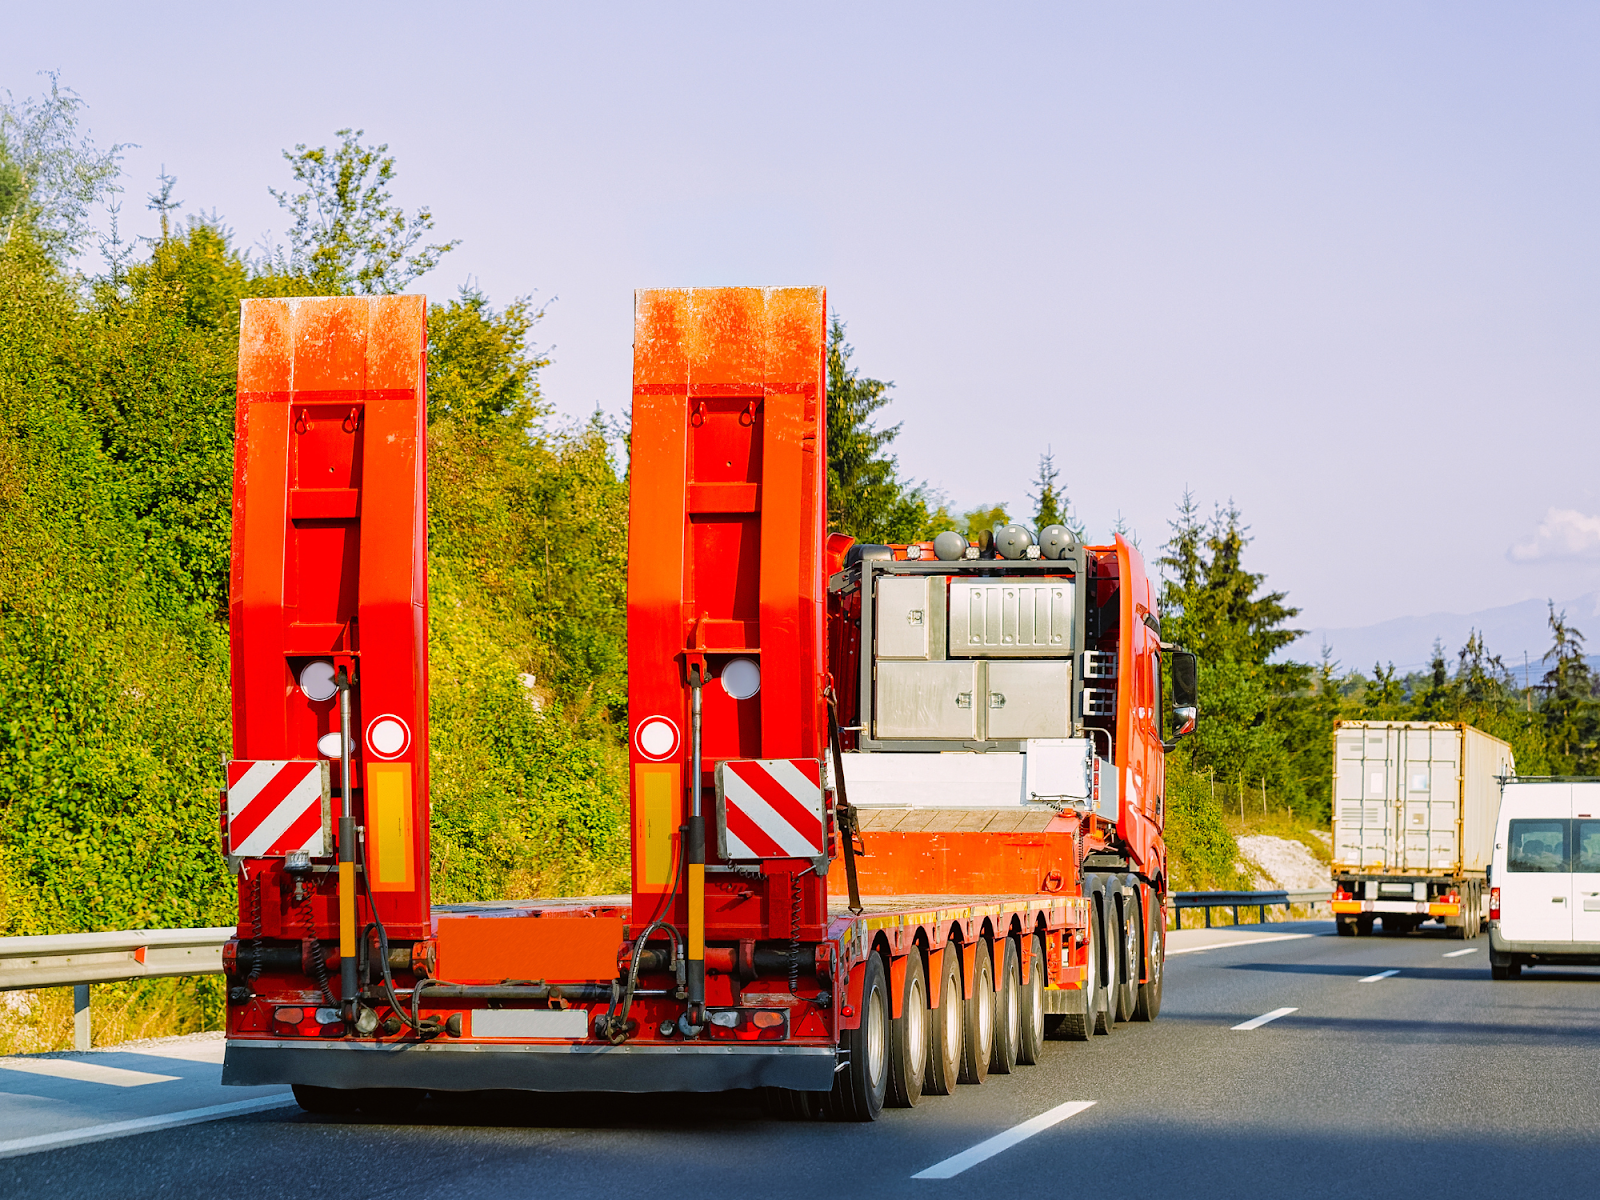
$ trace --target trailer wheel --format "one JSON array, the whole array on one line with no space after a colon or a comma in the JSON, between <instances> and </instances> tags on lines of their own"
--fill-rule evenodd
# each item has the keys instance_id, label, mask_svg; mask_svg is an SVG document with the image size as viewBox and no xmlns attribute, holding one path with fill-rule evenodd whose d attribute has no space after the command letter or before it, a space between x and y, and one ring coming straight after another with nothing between
<instances>
[{"instance_id":1,"label":"trailer wheel","mask_svg":"<svg viewBox=\"0 0 1600 1200\"><path fill-rule=\"evenodd\" d=\"M358 1108L364 1115L380 1119L399 1119L410 1115L418 1108L426 1093L424 1089L401 1088L363 1088L356 1092Z\"/></svg>"},{"instance_id":2,"label":"trailer wheel","mask_svg":"<svg viewBox=\"0 0 1600 1200\"><path fill-rule=\"evenodd\" d=\"M1364 914L1355 918L1356 935L1365 937L1372 935L1375 917Z\"/></svg>"},{"instance_id":3,"label":"trailer wheel","mask_svg":"<svg viewBox=\"0 0 1600 1200\"><path fill-rule=\"evenodd\" d=\"M1336 916L1336 931L1339 936L1356 936L1357 928L1355 918L1348 915L1341 914Z\"/></svg>"},{"instance_id":4,"label":"trailer wheel","mask_svg":"<svg viewBox=\"0 0 1600 1200\"><path fill-rule=\"evenodd\" d=\"M1007 936L1003 941L1002 959L994 1008L995 1027L992 1042L990 1069L994 1074L1011 1074L1018 1060L1022 1035L1022 1004L1019 957L1016 940Z\"/></svg>"},{"instance_id":5,"label":"trailer wheel","mask_svg":"<svg viewBox=\"0 0 1600 1200\"><path fill-rule=\"evenodd\" d=\"M769 1114L779 1120L804 1122L820 1120L827 1115L827 1104L831 1094L827 1092L795 1091L774 1087L762 1088L762 1097Z\"/></svg>"},{"instance_id":6,"label":"trailer wheel","mask_svg":"<svg viewBox=\"0 0 1600 1200\"><path fill-rule=\"evenodd\" d=\"M925 1093L935 1095L952 1095L958 1081L962 1060L964 1013L959 945L953 941L948 943L942 955L939 1008L931 1010L931 1033L927 1072L923 1089Z\"/></svg>"},{"instance_id":7,"label":"trailer wheel","mask_svg":"<svg viewBox=\"0 0 1600 1200\"><path fill-rule=\"evenodd\" d=\"M860 1023L857 1029L844 1031L843 1044L848 1056L846 1067L837 1073L830 1107L835 1118L843 1121L868 1122L878 1119L885 1100L890 1072L890 1010L882 958L874 952L867 959L860 1002Z\"/></svg>"},{"instance_id":8,"label":"trailer wheel","mask_svg":"<svg viewBox=\"0 0 1600 1200\"><path fill-rule=\"evenodd\" d=\"M296 1103L305 1111L317 1114L350 1114L356 1112L360 1097L356 1090L335 1088L313 1085L293 1084L292 1090Z\"/></svg>"},{"instance_id":9,"label":"trailer wheel","mask_svg":"<svg viewBox=\"0 0 1600 1200\"><path fill-rule=\"evenodd\" d=\"M1092 919L1094 932L1091 950L1094 955L1095 987L1089 997L1092 1026L1096 1034L1108 1035L1113 1031L1115 1024L1115 999L1117 948L1113 935L1111 920L1106 911L1106 894L1100 891L1096 896Z\"/></svg>"},{"instance_id":10,"label":"trailer wheel","mask_svg":"<svg viewBox=\"0 0 1600 1200\"><path fill-rule=\"evenodd\" d=\"M1018 1063L1034 1065L1041 1061L1043 1052L1045 1016L1044 1009L1044 988L1047 969L1044 938L1036 933L1031 938L1029 980L1022 990L1022 1031L1017 1058Z\"/></svg>"},{"instance_id":11,"label":"trailer wheel","mask_svg":"<svg viewBox=\"0 0 1600 1200\"><path fill-rule=\"evenodd\" d=\"M919 949L914 947L908 955L901 1001L902 1015L891 1023L891 1066L887 1099L891 1106L909 1108L915 1106L922 1095L929 1057L930 1029L927 983Z\"/></svg>"},{"instance_id":12,"label":"trailer wheel","mask_svg":"<svg viewBox=\"0 0 1600 1200\"><path fill-rule=\"evenodd\" d=\"M964 1001L963 1045L959 1083L982 1084L989 1074L995 1030L995 994L992 961L988 943L980 937L976 944L970 998Z\"/></svg>"},{"instance_id":13,"label":"trailer wheel","mask_svg":"<svg viewBox=\"0 0 1600 1200\"><path fill-rule=\"evenodd\" d=\"M1160 1013L1164 972L1164 921L1157 921L1151 928L1148 940L1148 957L1146 979L1138 986L1138 996L1133 1019L1140 1021L1154 1021Z\"/></svg>"}]
</instances>

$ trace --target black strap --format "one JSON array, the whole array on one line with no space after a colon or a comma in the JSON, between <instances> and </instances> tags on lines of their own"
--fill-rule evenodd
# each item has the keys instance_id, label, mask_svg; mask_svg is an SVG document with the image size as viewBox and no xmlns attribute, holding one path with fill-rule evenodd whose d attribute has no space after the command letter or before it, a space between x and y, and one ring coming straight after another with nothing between
<instances>
[{"instance_id":1,"label":"black strap","mask_svg":"<svg viewBox=\"0 0 1600 1200\"><path fill-rule=\"evenodd\" d=\"M858 916L863 910L860 898L856 862L857 821L855 812L848 803L842 758L841 736L835 708L830 698L829 709L829 733L834 765L834 777L836 796L835 810L837 825L845 859L849 899L849 912Z\"/></svg>"}]
</instances>

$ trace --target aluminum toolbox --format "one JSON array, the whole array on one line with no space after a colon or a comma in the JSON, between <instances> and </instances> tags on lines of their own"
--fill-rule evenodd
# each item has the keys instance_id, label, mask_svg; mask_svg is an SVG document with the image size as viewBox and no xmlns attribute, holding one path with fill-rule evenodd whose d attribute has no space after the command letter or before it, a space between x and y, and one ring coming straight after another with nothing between
<instances>
[{"instance_id":1,"label":"aluminum toolbox","mask_svg":"<svg viewBox=\"0 0 1600 1200\"><path fill-rule=\"evenodd\" d=\"M949 586L949 652L952 657L1058 657L1072 654L1075 585L1072 579L953 579Z\"/></svg>"}]
</instances>

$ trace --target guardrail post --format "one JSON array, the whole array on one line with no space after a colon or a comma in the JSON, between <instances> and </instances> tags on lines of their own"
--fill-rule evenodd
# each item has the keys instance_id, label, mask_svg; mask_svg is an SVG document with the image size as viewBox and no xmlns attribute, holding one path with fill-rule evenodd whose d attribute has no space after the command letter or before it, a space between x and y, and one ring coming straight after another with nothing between
<instances>
[{"instance_id":1,"label":"guardrail post","mask_svg":"<svg viewBox=\"0 0 1600 1200\"><path fill-rule=\"evenodd\" d=\"M91 1047L92 1034L91 1025L90 990L89 984L75 984L74 989L74 1050L79 1051L88 1051Z\"/></svg>"}]
</instances>

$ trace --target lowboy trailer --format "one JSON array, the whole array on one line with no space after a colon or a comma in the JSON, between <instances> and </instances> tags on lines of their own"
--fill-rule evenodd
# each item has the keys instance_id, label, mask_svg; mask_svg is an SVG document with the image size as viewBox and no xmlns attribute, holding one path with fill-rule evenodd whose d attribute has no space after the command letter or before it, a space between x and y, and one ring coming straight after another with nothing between
<instances>
[{"instance_id":1,"label":"lowboy trailer","mask_svg":"<svg viewBox=\"0 0 1600 1200\"><path fill-rule=\"evenodd\" d=\"M1194 657L1161 641L1155 591L1130 543L1085 546L1059 525L1035 534L1018 526L908 545L859 545L826 529L825 297L821 288L648 290L636 294L628 595L631 895L432 906L429 898L425 379L425 300L409 297L245 301L241 331L232 605L235 752L222 801L223 848L240 884L238 935L228 946L227 1084L289 1083L307 1109L402 1109L428 1092L507 1089L640 1092L761 1088L779 1112L862 1120L1039 1059L1046 1037L1083 1038L1160 1012L1164 950L1164 750L1195 723Z\"/></svg>"}]
</instances>

